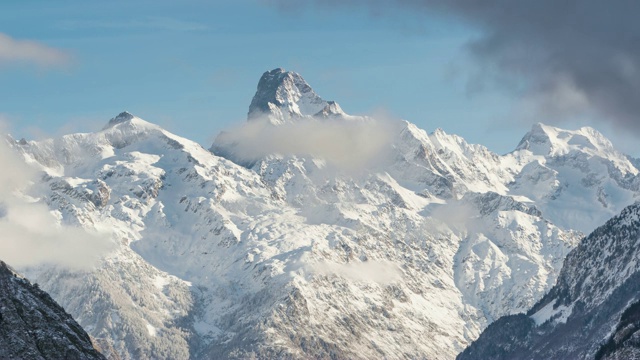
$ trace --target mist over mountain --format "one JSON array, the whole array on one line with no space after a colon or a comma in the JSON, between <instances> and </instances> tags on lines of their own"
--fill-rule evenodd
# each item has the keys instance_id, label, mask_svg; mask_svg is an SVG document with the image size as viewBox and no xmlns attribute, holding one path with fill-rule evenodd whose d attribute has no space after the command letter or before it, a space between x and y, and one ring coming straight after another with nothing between
<instances>
[{"instance_id":1,"label":"mist over mountain","mask_svg":"<svg viewBox=\"0 0 640 360\"><path fill-rule=\"evenodd\" d=\"M66 135L41 141L10 142L10 146L40 175L25 192L40 206L46 206L60 224L108 234L116 248L102 255L96 266L87 270L64 269L46 264L24 267L24 272L63 305L91 335L123 359L180 358L455 358L494 320L526 311L539 302L560 278L564 259L587 233L634 202L640 194L637 164L620 152L603 135L591 128L566 130L537 123L511 154L499 155L438 128L430 134L410 122L349 115L337 103L322 99L299 74L276 68L263 74L250 105L247 124L220 134L209 149L129 113L120 113L97 132Z\"/></svg>"}]
</instances>

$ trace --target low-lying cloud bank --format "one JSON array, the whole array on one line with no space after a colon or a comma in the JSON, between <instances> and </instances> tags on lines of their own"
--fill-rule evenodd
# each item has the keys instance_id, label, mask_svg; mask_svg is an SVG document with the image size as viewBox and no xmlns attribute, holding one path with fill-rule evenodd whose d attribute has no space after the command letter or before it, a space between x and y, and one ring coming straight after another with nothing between
<instances>
[{"instance_id":1,"label":"low-lying cloud bank","mask_svg":"<svg viewBox=\"0 0 640 360\"><path fill-rule=\"evenodd\" d=\"M240 163L250 163L271 154L310 156L324 160L329 164L345 171L359 171L372 165L379 160L391 145L392 138L394 131L391 121L370 119L362 120L345 120L341 119L329 120L302 119L296 122L279 126L270 124L265 118L246 122L240 126L228 130L222 133L216 138L213 148L214 152L223 155Z\"/></svg>"},{"instance_id":2,"label":"low-lying cloud bank","mask_svg":"<svg viewBox=\"0 0 640 360\"><path fill-rule=\"evenodd\" d=\"M0 139L0 179L0 259L15 267L34 266L44 264L49 264L76 269L88 269L95 265L97 261L113 249L115 245L108 234L89 233L85 229L61 225L58 220L44 204L36 202L24 193L35 180L37 173L31 168L9 147L4 139Z\"/></svg>"}]
</instances>

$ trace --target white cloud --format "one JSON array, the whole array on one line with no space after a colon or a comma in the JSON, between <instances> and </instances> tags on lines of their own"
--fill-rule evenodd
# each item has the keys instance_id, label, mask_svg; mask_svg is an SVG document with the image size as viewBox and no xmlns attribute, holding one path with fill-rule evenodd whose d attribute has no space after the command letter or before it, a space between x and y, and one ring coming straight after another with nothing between
<instances>
[{"instance_id":1,"label":"white cloud","mask_svg":"<svg viewBox=\"0 0 640 360\"><path fill-rule=\"evenodd\" d=\"M264 119L257 119L221 133L216 140L215 146L235 161L244 162L249 162L257 160L271 154L311 156L325 160L330 164L346 171L364 169L377 162L389 147L394 133L391 122L369 119L365 121L355 120L351 121L335 120L300 120L296 122L280 126L274 126Z\"/></svg>"},{"instance_id":2,"label":"white cloud","mask_svg":"<svg viewBox=\"0 0 640 360\"><path fill-rule=\"evenodd\" d=\"M36 65L42 67L63 66L70 64L71 56L65 52L34 41L26 40L17 40L5 34L0 33L0 65L5 64L21 64Z\"/></svg>"},{"instance_id":3,"label":"white cloud","mask_svg":"<svg viewBox=\"0 0 640 360\"><path fill-rule=\"evenodd\" d=\"M0 177L0 259L15 267L30 266L42 264L52 264L72 268L89 268L113 248L114 244L107 234L90 233L81 228L60 225L58 221L44 204L31 201L23 192L35 180L36 172L23 162L13 150L12 151L3 139L0 143Z\"/></svg>"}]
</instances>

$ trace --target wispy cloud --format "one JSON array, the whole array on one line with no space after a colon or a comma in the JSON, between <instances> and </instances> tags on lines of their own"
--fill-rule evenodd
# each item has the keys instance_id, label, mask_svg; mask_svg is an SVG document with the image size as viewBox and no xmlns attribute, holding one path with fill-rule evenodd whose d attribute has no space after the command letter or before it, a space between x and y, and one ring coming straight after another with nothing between
<instances>
[{"instance_id":1,"label":"wispy cloud","mask_svg":"<svg viewBox=\"0 0 640 360\"><path fill-rule=\"evenodd\" d=\"M185 32L190 31L200 31L208 29L208 26L200 23L187 21L166 17L146 17L142 18L127 19L116 21L93 20L75 21L64 21L59 24L60 27L67 30L94 29L129 30L161 30Z\"/></svg>"},{"instance_id":2,"label":"wispy cloud","mask_svg":"<svg viewBox=\"0 0 640 360\"><path fill-rule=\"evenodd\" d=\"M379 161L384 151L390 146L394 130L393 123L389 120L379 118L365 121L302 120L283 126L274 126L265 118L251 120L236 128L228 129L220 134L213 145L215 151L241 163L249 163L265 157L270 154L311 156L325 160L331 165L346 171L358 171L365 169Z\"/></svg>"},{"instance_id":3,"label":"wispy cloud","mask_svg":"<svg viewBox=\"0 0 640 360\"><path fill-rule=\"evenodd\" d=\"M62 50L54 48L38 42L29 40L18 40L0 32L0 65L14 64L21 65L35 65L41 67L54 67L65 66L71 63L71 58L70 54Z\"/></svg>"},{"instance_id":4,"label":"wispy cloud","mask_svg":"<svg viewBox=\"0 0 640 360\"><path fill-rule=\"evenodd\" d=\"M100 234L90 233L81 228L61 225L49 210L47 206L24 195L22 191L37 178L36 172L30 167L9 147L4 139L0 139L0 167L8 170L0 172L0 259L15 267L51 264L71 268L89 268L115 246L107 234Z\"/></svg>"}]
</instances>

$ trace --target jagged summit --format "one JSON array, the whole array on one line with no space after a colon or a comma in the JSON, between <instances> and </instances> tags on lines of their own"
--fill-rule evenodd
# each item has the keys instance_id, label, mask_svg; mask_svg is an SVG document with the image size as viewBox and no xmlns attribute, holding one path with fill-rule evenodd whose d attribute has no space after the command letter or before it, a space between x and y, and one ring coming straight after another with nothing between
<instances>
[{"instance_id":1,"label":"jagged summit","mask_svg":"<svg viewBox=\"0 0 640 360\"><path fill-rule=\"evenodd\" d=\"M108 124L102 129L104 130L110 128L116 125L133 119L137 117L127 111L123 111L115 117L109 120Z\"/></svg>"},{"instance_id":2,"label":"jagged summit","mask_svg":"<svg viewBox=\"0 0 640 360\"><path fill-rule=\"evenodd\" d=\"M345 114L338 104L333 101L326 101L316 94L309 84L297 73L279 68L263 73L259 81L256 92L249 107L248 120L253 120L266 115L272 124L280 124L307 117L333 117Z\"/></svg>"}]
</instances>

